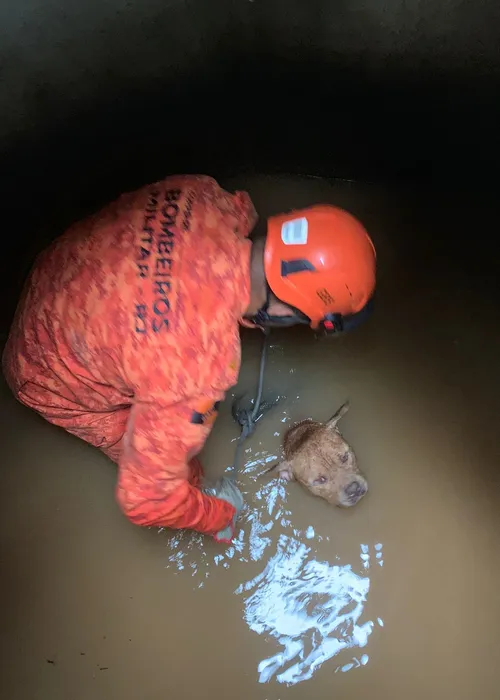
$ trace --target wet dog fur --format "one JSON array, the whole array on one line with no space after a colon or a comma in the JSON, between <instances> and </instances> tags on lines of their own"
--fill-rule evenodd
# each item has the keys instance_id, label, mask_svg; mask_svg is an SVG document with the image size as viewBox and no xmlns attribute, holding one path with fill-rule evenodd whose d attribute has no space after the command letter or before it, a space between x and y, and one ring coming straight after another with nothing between
<instances>
[{"instance_id":1,"label":"wet dog fur","mask_svg":"<svg viewBox=\"0 0 500 700\"><path fill-rule=\"evenodd\" d=\"M297 481L315 496L322 498L332 505L343 507L350 507L358 503L368 490L367 480L360 472L355 453L339 431L338 424L350 407L348 401L325 423L307 419L289 428L284 438L284 460L266 471L278 470L280 477L288 481Z\"/></svg>"}]
</instances>

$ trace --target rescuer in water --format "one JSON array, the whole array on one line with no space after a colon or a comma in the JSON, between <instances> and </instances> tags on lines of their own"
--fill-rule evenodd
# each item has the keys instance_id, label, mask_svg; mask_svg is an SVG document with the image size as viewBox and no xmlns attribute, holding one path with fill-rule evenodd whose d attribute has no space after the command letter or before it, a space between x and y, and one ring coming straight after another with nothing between
<instances>
[{"instance_id":1,"label":"rescuer in water","mask_svg":"<svg viewBox=\"0 0 500 700\"><path fill-rule=\"evenodd\" d=\"M268 218L265 238L249 239L258 217L247 192L226 193L210 176L171 176L123 196L94 215L74 225L38 257L26 283L3 355L3 370L8 383L16 398L51 422L102 450L118 466L117 499L125 515L137 525L192 529L212 536L219 542L230 542L244 500L233 481L222 477L213 496L201 489L202 468L196 456L208 437L224 394L237 382L241 356L239 324L262 327L307 324L326 333L348 330L368 314L375 288L377 254L365 228L347 212L325 204Z\"/></svg>"}]
</instances>

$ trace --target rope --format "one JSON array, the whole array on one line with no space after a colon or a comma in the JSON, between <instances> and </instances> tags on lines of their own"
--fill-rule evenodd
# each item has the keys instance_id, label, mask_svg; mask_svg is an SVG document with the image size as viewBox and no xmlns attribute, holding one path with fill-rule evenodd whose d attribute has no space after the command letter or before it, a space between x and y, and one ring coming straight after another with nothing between
<instances>
[{"instance_id":1,"label":"rope","mask_svg":"<svg viewBox=\"0 0 500 700\"><path fill-rule=\"evenodd\" d=\"M239 398L233 402L233 418L241 425L241 433L238 439L233 462L230 472L229 478L235 479L238 471L238 465L241 449L245 441L255 430L257 421L277 402L271 403L261 402L268 344L267 342L269 331L264 331L264 339L261 354L258 384L253 409L238 409Z\"/></svg>"}]
</instances>

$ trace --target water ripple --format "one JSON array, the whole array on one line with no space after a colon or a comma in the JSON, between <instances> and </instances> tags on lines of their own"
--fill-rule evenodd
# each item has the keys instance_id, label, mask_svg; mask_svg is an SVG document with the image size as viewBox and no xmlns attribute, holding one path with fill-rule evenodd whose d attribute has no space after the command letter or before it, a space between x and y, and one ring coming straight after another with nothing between
<instances>
[{"instance_id":1,"label":"water ripple","mask_svg":"<svg viewBox=\"0 0 500 700\"><path fill-rule=\"evenodd\" d=\"M215 553L207 554L206 539L193 531L169 532L169 554L167 566L175 569L177 574L189 575L196 580L196 588L203 588L212 571L237 566L242 580L235 592L243 600L243 618L250 629L275 645L276 651L259 662L257 669L259 683L266 683L274 679L280 683L290 685L309 680L323 664L348 649L355 654L334 668L335 672L346 672L365 666L369 660L368 654L355 655L365 648L376 624L380 628L384 626L383 619L361 620L370 588L369 572L372 560L379 566L383 566L383 543L360 544L357 559L358 572L348 563L342 565L316 559L313 544L331 538L323 537L310 525L303 531L294 528L292 515L287 505L287 490L285 484L276 479L262 480L258 477L265 467L278 459L273 453L246 451L247 459L243 471L247 480L261 486L252 493L244 494L248 504L239 519L240 530L232 545ZM251 562L265 561L263 571L248 581L244 580L245 565ZM273 537L276 522L280 529Z\"/></svg>"}]
</instances>

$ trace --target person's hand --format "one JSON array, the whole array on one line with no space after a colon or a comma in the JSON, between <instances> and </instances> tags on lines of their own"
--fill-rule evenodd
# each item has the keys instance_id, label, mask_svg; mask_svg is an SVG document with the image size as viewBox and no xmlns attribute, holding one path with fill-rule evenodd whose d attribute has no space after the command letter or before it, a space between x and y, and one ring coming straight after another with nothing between
<instances>
[{"instance_id":1,"label":"person's hand","mask_svg":"<svg viewBox=\"0 0 500 700\"><path fill-rule=\"evenodd\" d=\"M223 529L214 534L214 539L219 543L231 543L234 533L236 520L244 505L244 500L242 495L232 480L226 477L222 477L215 485L214 487L205 489L205 493L230 503L234 507L236 511L230 523Z\"/></svg>"}]
</instances>

